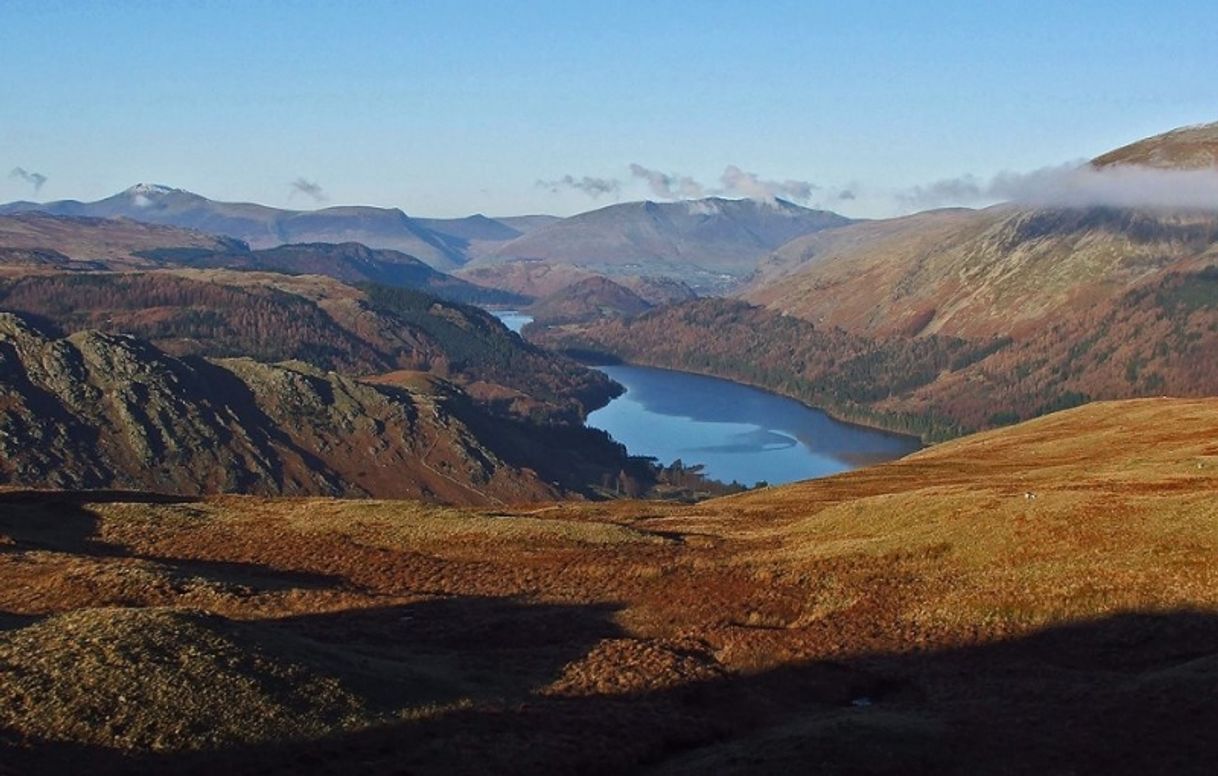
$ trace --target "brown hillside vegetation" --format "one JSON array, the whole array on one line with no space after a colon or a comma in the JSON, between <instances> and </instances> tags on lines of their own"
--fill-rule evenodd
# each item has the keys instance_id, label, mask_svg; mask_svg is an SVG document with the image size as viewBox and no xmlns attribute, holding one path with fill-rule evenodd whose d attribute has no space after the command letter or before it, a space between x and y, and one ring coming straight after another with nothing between
<instances>
[{"instance_id":1,"label":"brown hillside vegetation","mask_svg":"<svg viewBox=\"0 0 1218 776\"><path fill-rule=\"evenodd\" d=\"M1180 128L1132 143L1102 155L1091 161L1094 166L1101 167L1123 164L1172 169L1199 169L1218 166L1218 122Z\"/></svg>"},{"instance_id":2,"label":"brown hillside vegetation","mask_svg":"<svg viewBox=\"0 0 1218 776\"><path fill-rule=\"evenodd\" d=\"M187 494L229 492L413 497L467 504L489 504L553 496L557 490L534 471L504 461L509 423L492 435L490 425L458 392L422 382L413 387L373 385L301 365L266 365L244 358L216 362L177 359L138 339L83 330L65 339L51 339L9 313L0 318L0 482L34 484L65 488L135 488ZM469 426L488 432L477 437Z\"/></svg>"},{"instance_id":3,"label":"brown hillside vegetation","mask_svg":"<svg viewBox=\"0 0 1218 776\"><path fill-rule=\"evenodd\" d=\"M1032 210L1005 205L978 211L933 211L890 221L862 223L814 234L785 245L763 264L743 298L812 321L867 335L942 333L976 339L1007 335L1020 337L1114 297L1165 272L1194 272L1218 262L1218 214L1145 212L1102 208Z\"/></svg>"},{"instance_id":4,"label":"brown hillside vegetation","mask_svg":"<svg viewBox=\"0 0 1218 776\"><path fill-rule=\"evenodd\" d=\"M649 310L652 305L630 289L607 278L595 276L577 282L531 305L527 310L537 322L551 325L610 317L630 317Z\"/></svg>"},{"instance_id":5,"label":"brown hillside vegetation","mask_svg":"<svg viewBox=\"0 0 1218 776\"><path fill-rule=\"evenodd\" d=\"M138 273L39 273L0 278L0 309L32 315L68 333L89 329L138 336L173 354L218 357L244 356L267 362L297 360L355 377L403 369L432 372L465 385L475 396L518 413L576 419L614 394L614 386L602 375L520 341L487 312L405 289L356 288L325 277L225 270L164 270Z\"/></svg>"},{"instance_id":6,"label":"brown hillside vegetation","mask_svg":"<svg viewBox=\"0 0 1218 776\"><path fill-rule=\"evenodd\" d=\"M1208 773L1216 757L1218 630L1218 400L1145 400L1089 406L929 449L902 461L849 474L685 507L625 502L486 511L425 507L416 503L237 498L185 501L118 493L0 492L0 767L13 773L69 771L85 761L98 773L708 773Z\"/></svg>"},{"instance_id":7,"label":"brown hillside vegetation","mask_svg":"<svg viewBox=\"0 0 1218 776\"><path fill-rule=\"evenodd\" d=\"M686 498L724 491L724 487L665 471L643 459L632 458L603 432L577 423L536 421L501 412L473 399L458 386L426 373L402 371L360 379L296 362L266 364L247 358L217 359L175 357L138 338L86 330L59 339L15 315L0 312L0 483L59 488L125 488L179 494L237 493L406 498L453 504L518 503L563 495L574 498L659 495Z\"/></svg>"},{"instance_id":8,"label":"brown hillside vegetation","mask_svg":"<svg viewBox=\"0 0 1218 776\"><path fill-rule=\"evenodd\" d=\"M0 215L0 247L53 251L80 262L102 261L117 267L149 266L156 263L138 255L142 251L167 248L196 249L206 251L226 251L245 247L239 241L178 227L156 225L125 219L50 216L39 213Z\"/></svg>"},{"instance_id":9,"label":"brown hillside vegetation","mask_svg":"<svg viewBox=\"0 0 1218 776\"><path fill-rule=\"evenodd\" d=\"M938 335L869 338L735 301L709 299L659 309L630 320L603 320L528 332L537 342L578 352L606 354L633 362L716 375L764 387L847 417L934 439L1007 423L1092 400L1168 395L1201 397L1218 393L1218 271L1212 267L1199 272L1162 274L1107 302L1098 302L1080 313L1048 323L1019 340L1007 337L978 341Z\"/></svg>"}]
</instances>

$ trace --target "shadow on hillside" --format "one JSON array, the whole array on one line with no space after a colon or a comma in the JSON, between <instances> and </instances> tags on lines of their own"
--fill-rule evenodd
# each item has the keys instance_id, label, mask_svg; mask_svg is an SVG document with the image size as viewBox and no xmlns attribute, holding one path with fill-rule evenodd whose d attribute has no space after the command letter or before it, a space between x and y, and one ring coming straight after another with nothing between
<instances>
[{"instance_id":1,"label":"shadow on hillside","mask_svg":"<svg viewBox=\"0 0 1218 776\"><path fill-rule=\"evenodd\" d=\"M181 578L200 577L217 583L242 585L261 590L335 587L345 582L341 577L317 573L277 569L254 563L185 558L133 552L125 547L98 539L99 517L86 506L91 503L176 504L199 503L202 499L195 497L132 491L109 490L61 491L11 490L0 492L0 535L8 538L11 543L0 543L0 554L39 550L68 553L97 558L127 558L161 564L168 567L172 575Z\"/></svg>"},{"instance_id":2,"label":"shadow on hillside","mask_svg":"<svg viewBox=\"0 0 1218 776\"><path fill-rule=\"evenodd\" d=\"M661 773L972 774L1210 774L1218 757L1218 616L1189 612L1117 615L1093 622L1066 625L998 643L917 653L859 655L838 661L793 665L752 675L735 675L637 694L564 697L518 694L589 650L598 639L620 634L603 607L545 607L474 599L447 601L416 608L337 613L279 623L294 632L360 651L423 649L492 665L506 686L464 708L319 740L243 747L214 752L121 756L107 750L51 745L11 752L10 768L39 768L42 773L88 761L94 773L287 774ZM404 689L388 674L380 690L391 695ZM516 663L532 653L537 662Z\"/></svg>"}]
</instances>

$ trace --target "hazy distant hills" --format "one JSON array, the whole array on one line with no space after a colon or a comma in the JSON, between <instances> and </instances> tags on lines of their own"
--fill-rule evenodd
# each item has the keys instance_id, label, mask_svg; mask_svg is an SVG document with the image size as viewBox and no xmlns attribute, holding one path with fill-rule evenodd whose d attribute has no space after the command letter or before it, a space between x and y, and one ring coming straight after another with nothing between
<instances>
[{"instance_id":1,"label":"hazy distant hills","mask_svg":"<svg viewBox=\"0 0 1218 776\"><path fill-rule=\"evenodd\" d=\"M314 210L287 210L251 203L220 202L180 189L151 184L140 184L94 203L68 200L39 203L22 201L0 205L0 214L38 212L63 216L130 219L145 223L181 227L240 240L257 249L295 243L360 243L372 249L402 251L442 271L523 259L575 266L603 274L671 277L705 290L723 289L754 270L759 259L795 237L852 222L836 213L807 209L782 200L768 202L714 198L683 202L633 202L617 204L568 218L540 215L489 218L480 214L456 219L414 218L397 209L345 205Z\"/></svg>"},{"instance_id":2,"label":"hazy distant hills","mask_svg":"<svg viewBox=\"0 0 1218 776\"><path fill-rule=\"evenodd\" d=\"M12 215L0 215L0 246L9 249L41 250L54 251L81 262L103 262L117 266L129 265L146 266L153 262L137 255L141 252L170 246L207 252L228 252L247 249L245 245L239 241L189 229L156 225L125 219L70 217L54 217L37 211Z\"/></svg>"},{"instance_id":3,"label":"hazy distant hills","mask_svg":"<svg viewBox=\"0 0 1218 776\"><path fill-rule=\"evenodd\" d=\"M287 243L326 242L359 242L373 248L397 250L416 256L431 265L443 269L459 266L465 262L464 243L467 239L459 234L477 228L473 225L456 226L457 235L436 232L397 209L345 206L309 211L284 210L251 203L217 202L187 191L159 185L139 184L113 196L93 202L66 200L46 203L18 202L0 206L0 214L35 211L59 215L131 219L147 223L171 225L237 238L256 248L272 247Z\"/></svg>"},{"instance_id":4,"label":"hazy distant hills","mask_svg":"<svg viewBox=\"0 0 1218 776\"><path fill-rule=\"evenodd\" d=\"M261 250L236 250L213 252L173 248L140 252L142 256L175 265L204 268L225 268L322 275L350 283L373 283L396 287L422 290L449 300L473 304L519 306L529 303L529 298L512 292L480 286L439 271L418 259L397 251L372 249L358 243L310 243L306 244L289 244Z\"/></svg>"},{"instance_id":5,"label":"hazy distant hills","mask_svg":"<svg viewBox=\"0 0 1218 776\"><path fill-rule=\"evenodd\" d=\"M709 289L751 272L761 257L797 236L851 223L850 219L831 212L806 209L782 200L770 202L709 198L684 202L632 202L613 205L551 223L499 246L485 261L523 259L569 264L608 274L664 275L681 279L696 288Z\"/></svg>"}]
</instances>

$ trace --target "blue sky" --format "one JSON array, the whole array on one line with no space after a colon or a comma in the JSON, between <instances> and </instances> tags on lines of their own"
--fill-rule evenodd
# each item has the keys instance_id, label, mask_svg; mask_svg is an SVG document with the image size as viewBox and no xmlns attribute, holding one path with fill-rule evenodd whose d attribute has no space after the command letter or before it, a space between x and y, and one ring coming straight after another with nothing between
<instances>
[{"instance_id":1,"label":"blue sky","mask_svg":"<svg viewBox=\"0 0 1218 776\"><path fill-rule=\"evenodd\" d=\"M1028 170L1078 159L1175 126L1218 119L1218 2L1198 2L798 2L491 2L297 3L283 2L70 2L2 0L0 21L0 200L33 197L32 184L6 173L17 166L48 177L37 198L99 198L139 181L166 183L217 198L312 208L313 200L288 185L299 177L321 185L329 202L397 206L417 215L568 213L649 194L644 181L630 176L631 163L692 177L711 189L729 164L768 180L808 181L817 186L809 200L852 215L887 215L902 208L894 194L947 177ZM565 186L539 186L567 175L618 180L621 189L595 199ZM854 200L834 199L845 188L857 194Z\"/></svg>"}]
</instances>

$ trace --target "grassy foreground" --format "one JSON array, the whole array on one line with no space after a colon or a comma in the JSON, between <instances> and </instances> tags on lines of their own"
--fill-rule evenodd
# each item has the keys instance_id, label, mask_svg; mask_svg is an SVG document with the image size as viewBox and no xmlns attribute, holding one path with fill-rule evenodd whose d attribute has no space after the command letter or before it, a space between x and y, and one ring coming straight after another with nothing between
<instances>
[{"instance_id":1,"label":"grassy foreground","mask_svg":"<svg viewBox=\"0 0 1218 776\"><path fill-rule=\"evenodd\" d=\"M1097 404L928 449L905 460L846 475L686 506L631 502L538 505L494 512L447 509L414 503L232 497L187 501L143 494L0 492L0 773L75 771L85 762L93 772L370 773L615 772L696 773L1210 773L1218 754L1218 452L1218 400L1140 400Z\"/></svg>"}]
</instances>

